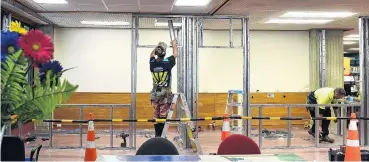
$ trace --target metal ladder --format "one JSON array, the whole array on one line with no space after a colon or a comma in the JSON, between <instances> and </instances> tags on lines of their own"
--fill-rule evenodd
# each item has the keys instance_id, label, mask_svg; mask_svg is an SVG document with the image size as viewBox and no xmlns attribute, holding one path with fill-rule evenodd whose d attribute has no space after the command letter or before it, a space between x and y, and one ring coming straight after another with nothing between
<instances>
[{"instance_id":1,"label":"metal ladder","mask_svg":"<svg viewBox=\"0 0 369 162\"><path fill-rule=\"evenodd\" d=\"M172 118L174 111L174 106L177 105L179 99L181 100L182 106L180 106L181 110L183 110L185 113L185 118L183 118L189 121L187 122L186 123L187 135L191 141L192 150L198 154L202 155L202 150L200 145L199 142L198 137L194 136L193 133L196 129L193 122L190 119L192 118L191 113L188 107L187 101L185 95L182 93L178 93L180 94L174 94L170 109L168 113L167 119L172 119ZM170 122L166 122L163 129L162 135L161 137L165 138L167 137L168 129L169 131ZM178 145L182 145L184 143L183 142L179 136L178 136L174 138L174 140ZM177 126L177 132L180 134L179 128Z\"/></svg>"},{"instance_id":2,"label":"metal ladder","mask_svg":"<svg viewBox=\"0 0 369 162\"><path fill-rule=\"evenodd\" d=\"M228 91L227 104L225 110L225 114L231 113L230 114L230 116L235 116L233 115L239 116L243 116L242 99L243 99L242 94L243 96L243 91L241 90L230 90ZM232 132L238 134L238 133L242 133L243 124L242 119L233 119L235 120L231 120L230 125ZM237 102L233 102L233 95L237 95ZM236 107L237 105L237 114L234 113L234 107ZM237 121L237 126L235 126L235 121ZM230 112L229 110L230 108Z\"/></svg>"}]
</instances>

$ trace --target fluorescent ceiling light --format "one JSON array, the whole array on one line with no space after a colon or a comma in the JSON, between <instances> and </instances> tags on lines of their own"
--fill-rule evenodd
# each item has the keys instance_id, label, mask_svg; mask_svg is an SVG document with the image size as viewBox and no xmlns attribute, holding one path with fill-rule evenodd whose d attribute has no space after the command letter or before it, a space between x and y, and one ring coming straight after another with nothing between
<instances>
[{"instance_id":1,"label":"fluorescent ceiling light","mask_svg":"<svg viewBox=\"0 0 369 162\"><path fill-rule=\"evenodd\" d=\"M356 44L358 42L348 41L344 41L343 44L348 45Z\"/></svg>"},{"instance_id":2,"label":"fluorescent ceiling light","mask_svg":"<svg viewBox=\"0 0 369 162\"><path fill-rule=\"evenodd\" d=\"M211 0L176 0L175 5L176 6L204 6L208 5Z\"/></svg>"},{"instance_id":3,"label":"fluorescent ceiling light","mask_svg":"<svg viewBox=\"0 0 369 162\"><path fill-rule=\"evenodd\" d=\"M91 25L97 25L112 26L125 26L130 24L129 22L119 21L81 21L82 24Z\"/></svg>"},{"instance_id":4,"label":"fluorescent ceiling light","mask_svg":"<svg viewBox=\"0 0 369 162\"><path fill-rule=\"evenodd\" d=\"M353 34L345 36L347 38L358 38L360 36L357 34Z\"/></svg>"},{"instance_id":5,"label":"fluorescent ceiling light","mask_svg":"<svg viewBox=\"0 0 369 162\"><path fill-rule=\"evenodd\" d=\"M266 22L267 23L271 23L288 24L324 24L332 21L334 20L318 19L272 19Z\"/></svg>"},{"instance_id":6,"label":"fluorescent ceiling light","mask_svg":"<svg viewBox=\"0 0 369 162\"><path fill-rule=\"evenodd\" d=\"M348 41L355 41L359 40L359 38L351 37L344 37L343 40Z\"/></svg>"},{"instance_id":7,"label":"fluorescent ceiling light","mask_svg":"<svg viewBox=\"0 0 369 162\"><path fill-rule=\"evenodd\" d=\"M284 14L279 17L283 17L306 18L343 18L352 16L356 14L357 13L347 12L288 12Z\"/></svg>"},{"instance_id":8,"label":"fluorescent ceiling light","mask_svg":"<svg viewBox=\"0 0 369 162\"><path fill-rule=\"evenodd\" d=\"M37 3L52 4L65 4L69 3L65 0L32 0Z\"/></svg>"},{"instance_id":9,"label":"fluorescent ceiling light","mask_svg":"<svg viewBox=\"0 0 369 162\"><path fill-rule=\"evenodd\" d=\"M359 48L350 48L347 50L354 51L359 51Z\"/></svg>"},{"instance_id":10,"label":"fluorescent ceiling light","mask_svg":"<svg viewBox=\"0 0 369 162\"><path fill-rule=\"evenodd\" d=\"M168 26L168 23L166 22L157 22L156 21L155 26ZM180 23L174 23L173 21L173 26L178 26L176 27L181 26L183 25Z\"/></svg>"}]
</instances>

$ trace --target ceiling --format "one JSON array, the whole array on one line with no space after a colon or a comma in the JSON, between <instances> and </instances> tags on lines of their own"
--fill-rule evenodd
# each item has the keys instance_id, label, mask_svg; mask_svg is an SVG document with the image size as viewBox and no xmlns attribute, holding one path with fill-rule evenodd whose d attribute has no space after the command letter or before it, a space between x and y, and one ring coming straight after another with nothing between
<instances>
[{"instance_id":1,"label":"ceiling","mask_svg":"<svg viewBox=\"0 0 369 162\"><path fill-rule=\"evenodd\" d=\"M130 17L128 13L144 13L167 14L182 14L205 15L213 14L216 15L239 15L248 16L250 20L250 30L308 30L314 28L337 29L342 29L346 30L345 35L352 34L357 34L358 22L358 16L369 16L369 0L213 0L205 7L180 7L174 6L174 0L67 0L69 4L38 4L31 0L15 0L30 8L48 20L61 27L97 27L95 26L84 25L79 22L85 20L105 21L109 20L114 21L129 21ZM288 11L340 11L353 12L358 13L352 17L340 19L322 25L300 24L269 24L263 23L272 18L276 18ZM228 21L222 20L218 21L209 21L204 24L205 28L216 29L228 29ZM141 27L153 28L155 19L144 19L139 22ZM240 26L240 22L234 22L235 29ZM358 45L350 45L345 47L355 47ZM119 28L124 28L128 26L122 26Z\"/></svg>"},{"instance_id":2,"label":"ceiling","mask_svg":"<svg viewBox=\"0 0 369 162\"><path fill-rule=\"evenodd\" d=\"M31 7L39 12L73 12L80 11L103 12L112 12L135 13L157 13L164 14L162 13L171 14L179 14L177 13L185 14L183 13L192 14L194 13L199 14L206 14L208 13L219 4L220 4L222 0L213 0L205 7L178 7L174 6L174 0L66 0L70 3L66 4L38 4L31 0L16 0L19 2Z\"/></svg>"}]
</instances>

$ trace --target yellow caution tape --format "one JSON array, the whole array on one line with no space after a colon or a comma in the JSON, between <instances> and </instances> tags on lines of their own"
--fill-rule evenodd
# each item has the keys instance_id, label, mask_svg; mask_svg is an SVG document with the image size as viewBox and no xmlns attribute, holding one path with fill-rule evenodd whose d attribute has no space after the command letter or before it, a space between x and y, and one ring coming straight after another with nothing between
<instances>
[{"instance_id":1,"label":"yellow caution tape","mask_svg":"<svg viewBox=\"0 0 369 162\"><path fill-rule=\"evenodd\" d=\"M156 119L156 122L166 122L166 119ZM146 121L147 121L147 120L146 119Z\"/></svg>"},{"instance_id":2,"label":"yellow caution tape","mask_svg":"<svg viewBox=\"0 0 369 162\"><path fill-rule=\"evenodd\" d=\"M206 117L203 119L208 120L212 120L212 117Z\"/></svg>"},{"instance_id":3,"label":"yellow caution tape","mask_svg":"<svg viewBox=\"0 0 369 162\"><path fill-rule=\"evenodd\" d=\"M280 117L270 117L270 120L280 120Z\"/></svg>"},{"instance_id":4,"label":"yellow caution tape","mask_svg":"<svg viewBox=\"0 0 369 162\"><path fill-rule=\"evenodd\" d=\"M243 116L242 119L252 119L252 117L247 116Z\"/></svg>"},{"instance_id":5,"label":"yellow caution tape","mask_svg":"<svg viewBox=\"0 0 369 162\"><path fill-rule=\"evenodd\" d=\"M120 122L124 119L112 119L112 122Z\"/></svg>"},{"instance_id":6,"label":"yellow caution tape","mask_svg":"<svg viewBox=\"0 0 369 162\"><path fill-rule=\"evenodd\" d=\"M338 118L336 117L326 117L327 120L336 120Z\"/></svg>"},{"instance_id":7,"label":"yellow caution tape","mask_svg":"<svg viewBox=\"0 0 369 162\"><path fill-rule=\"evenodd\" d=\"M190 121L192 119L188 118L181 118L180 121Z\"/></svg>"}]
</instances>

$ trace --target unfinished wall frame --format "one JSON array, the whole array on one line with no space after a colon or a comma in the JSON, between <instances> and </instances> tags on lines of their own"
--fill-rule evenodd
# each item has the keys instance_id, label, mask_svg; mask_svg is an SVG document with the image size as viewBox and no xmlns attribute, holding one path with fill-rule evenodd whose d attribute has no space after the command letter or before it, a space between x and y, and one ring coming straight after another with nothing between
<instances>
[{"instance_id":1,"label":"unfinished wall frame","mask_svg":"<svg viewBox=\"0 0 369 162\"><path fill-rule=\"evenodd\" d=\"M369 72L369 17L360 17L359 20L359 33L360 39L359 43L360 51L360 84L361 103L360 116L363 117L369 117L369 112L368 108L369 104L369 91L368 93L369 87L369 82L368 78ZM364 123L359 125L360 138L360 144L361 146L365 146L369 145L369 124L368 120L362 120L361 123Z\"/></svg>"},{"instance_id":2,"label":"unfinished wall frame","mask_svg":"<svg viewBox=\"0 0 369 162\"><path fill-rule=\"evenodd\" d=\"M182 93L186 96L189 108L194 118L198 117L199 72L199 48L242 48L244 58L243 75L244 105L243 103L244 115L247 116L251 114L249 98L250 88L250 72L249 37L248 18L240 16L197 16L175 15L154 15L134 14L132 17L132 38L131 61L132 71L131 78L131 104L132 114L130 114L130 119L136 119L136 110L137 64L137 48L155 48L157 45L139 45L139 22L140 18L159 18L171 20L174 19L180 19L181 26L176 29L172 29L169 26L171 40L174 36L177 32L177 42L179 55L177 61L177 89L178 93ZM229 46L203 46L203 19L227 19L229 22L229 37L230 35ZM237 19L242 21L242 45L239 47L234 47L232 42L233 34L233 30L232 21ZM186 141L186 148L190 147L190 139L185 138L186 130L181 128L181 133L183 141ZM244 128L246 133L245 135L250 135L251 127L251 122L245 120ZM134 148L136 147L136 131L134 125L132 125L134 133L133 137L132 137ZM197 129L194 134L195 136L199 135ZM177 115L180 115L179 109L177 107ZM195 128L198 128L198 123L196 122Z\"/></svg>"}]
</instances>

